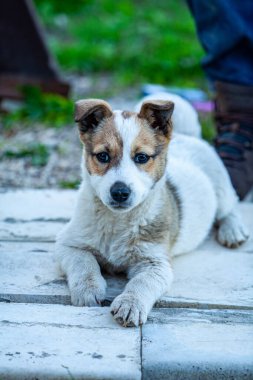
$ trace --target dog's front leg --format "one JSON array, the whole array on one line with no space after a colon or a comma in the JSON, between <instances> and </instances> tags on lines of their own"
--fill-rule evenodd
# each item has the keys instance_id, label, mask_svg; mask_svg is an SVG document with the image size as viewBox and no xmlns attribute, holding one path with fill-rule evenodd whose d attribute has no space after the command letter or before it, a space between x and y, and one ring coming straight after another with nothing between
<instances>
[{"instance_id":1,"label":"dog's front leg","mask_svg":"<svg viewBox=\"0 0 253 380\"><path fill-rule=\"evenodd\" d=\"M84 249L69 247L58 243L56 247L58 259L60 263L60 266L65 275L66 275L70 291L72 304L76 306L99 306L105 297L106 286L106 282L102 276L99 265L96 259L92 254L92 253Z\"/></svg>"},{"instance_id":2,"label":"dog's front leg","mask_svg":"<svg viewBox=\"0 0 253 380\"><path fill-rule=\"evenodd\" d=\"M165 254L164 257L158 258L155 255L153 256L146 257L129 268L128 275L130 279L123 293L115 298L111 306L111 312L117 321L124 326L137 326L146 322L148 314L154 304L170 287L173 277L171 266Z\"/></svg>"}]
</instances>

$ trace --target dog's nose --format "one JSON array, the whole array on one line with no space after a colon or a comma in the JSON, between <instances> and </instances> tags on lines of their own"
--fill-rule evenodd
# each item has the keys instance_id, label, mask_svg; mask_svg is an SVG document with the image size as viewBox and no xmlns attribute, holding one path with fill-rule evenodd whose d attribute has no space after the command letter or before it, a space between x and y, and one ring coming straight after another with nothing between
<instances>
[{"instance_id":1,"label":"dog's nose","mask_svg":"<svg viewBox=\"0 0 253 380\"><path fill-rule=\"evenodd\" d=\"M131 192L130 188L124 183L122 182L116 182L111 188L110 190L111 196L112 197L114 201L121 203L126 201L128 198Z\"/></svg>"}]
</instances>

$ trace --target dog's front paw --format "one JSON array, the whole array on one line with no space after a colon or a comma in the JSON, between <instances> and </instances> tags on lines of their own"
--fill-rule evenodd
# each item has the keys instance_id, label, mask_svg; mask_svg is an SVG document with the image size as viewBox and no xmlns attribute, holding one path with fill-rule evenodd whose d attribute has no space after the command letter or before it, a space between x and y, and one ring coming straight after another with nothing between
<instances>
[{"instance_id":1,"label":"dog's front paw","mask_svg":"<svg viewBox=\"0 0 253 380\"><path fill-rule=\"evenodd\" d=\"M220 225L217 232L217 240L218 240L220 244L229 248L236 248L248 240L249 236L249 233L247 228L241 220L241 219L233 215L229 215L228 217L224 218L220 224Z\"/></svg>"},{"instance_id":2,"label":"dog's front paw","mask_svg":"<svg viewBox=\"0 0 253 380\"><path fill-rule=\"evenodd\" d=\"M129 327L138 326L145 323L147 319L148 312L146 309L145 304L132 294L128 293L122 293L121 295L117 296L114 300L111 305L111 312L115 319L118 323L125 327Z\"/></svg>"},{"instance_id":3,"label":"dog's front paw","mask_svg":"<svg viewBox=\"0 0 253 380\"><path fill-rule=\"evenodd\" d=\"M71 303L75 306L101 306L102 301L105 299L106 287L106 282L102 276L100 278L90 277L89 279L76 281L70 287L71 299Z\"/></svg>"}]
</instances>

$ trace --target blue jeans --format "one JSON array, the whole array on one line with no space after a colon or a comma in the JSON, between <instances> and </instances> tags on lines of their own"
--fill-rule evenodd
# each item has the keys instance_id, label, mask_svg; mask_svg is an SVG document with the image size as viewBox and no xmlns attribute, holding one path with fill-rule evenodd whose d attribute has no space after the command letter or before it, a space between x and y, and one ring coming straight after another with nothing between
<instances>
[{"instance_id":1,"label":"blue jeans","mask_svg":"<svg viewBox=\"0 0 253 380\"><path fill-rule=\"evenodd\" d=\"M253 0L187 0L189 6L195 21L199 38L206 52L206 56L202 63L205 71L209 79L213 82L217 80L232 83L249 86L253 86Z\"/></svg>"}]
</instances>

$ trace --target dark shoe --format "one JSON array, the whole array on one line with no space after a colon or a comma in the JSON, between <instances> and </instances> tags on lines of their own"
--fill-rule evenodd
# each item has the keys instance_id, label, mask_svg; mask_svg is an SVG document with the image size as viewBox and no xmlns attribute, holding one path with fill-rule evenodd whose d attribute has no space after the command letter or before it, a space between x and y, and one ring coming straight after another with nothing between
<instances>
[{"instance_id":1,"label":"dark shoe","mask_svg":"<svg viewBox=\"0 0 253 380\"><path fill-rule=\"evenodd\" d=\"M227 169L234 187L240 199L244 198L253 186L253 87L249 87L221 82L216 82L215 87L216 91L215 108L215 117L217 129L217 136L215 140L215 144L216 150Z\"/></svg>"}]
</instances>

